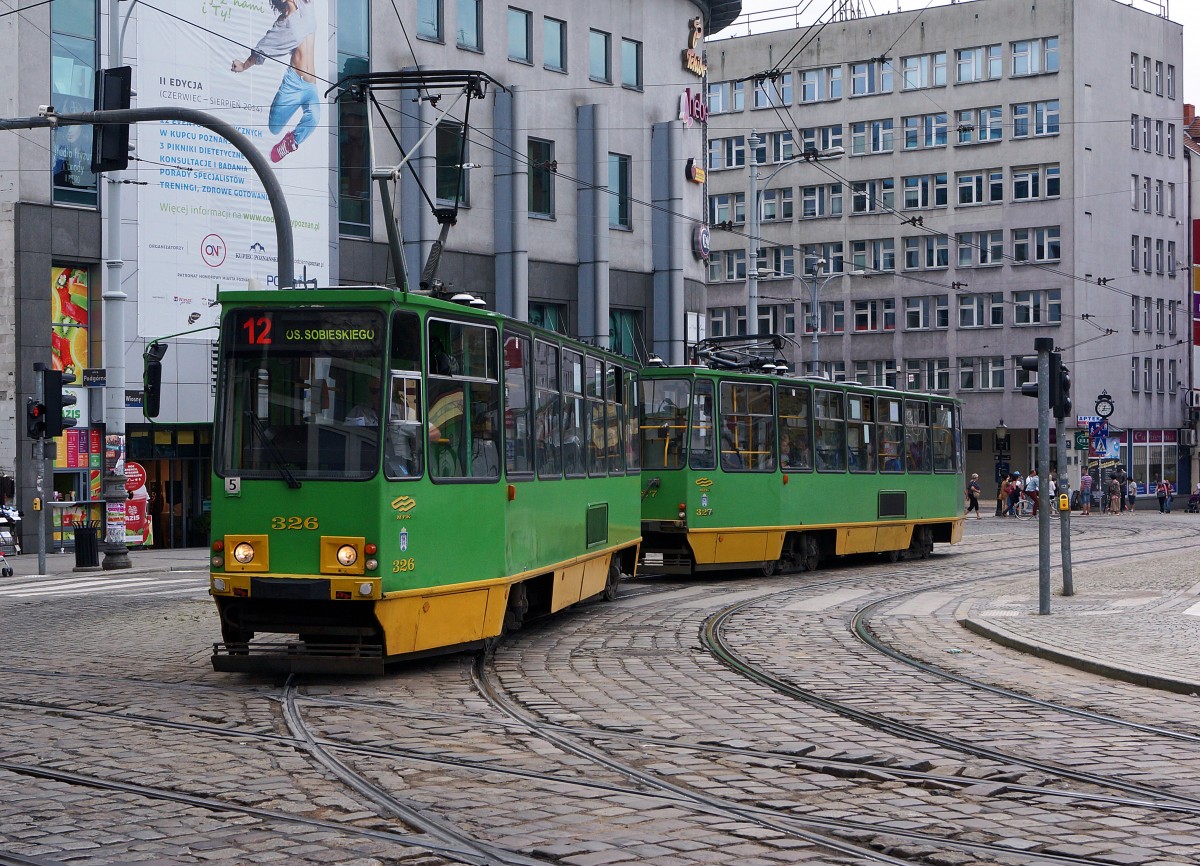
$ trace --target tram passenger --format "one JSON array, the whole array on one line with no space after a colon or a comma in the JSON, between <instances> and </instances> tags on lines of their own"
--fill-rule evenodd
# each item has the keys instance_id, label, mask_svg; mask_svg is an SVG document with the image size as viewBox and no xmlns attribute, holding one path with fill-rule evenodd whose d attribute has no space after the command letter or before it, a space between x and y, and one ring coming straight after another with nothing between
<instances>
[{"instance_id":1,"label":"tram passenger","mask_svg":"<svg viewBox=\"0 0 1200 866\"><path fill-rule=\"evenodd\" d=\"M799 461L799 450L793 442L790 433L785 430L781 435L780 453L781 459L781 465L784 467L797 467L801 465Z\"/></svg>"},{"instance_id":2,"label":"tram passenger","mask_svg":"<svg viewBox=\"0 0 1200 866\"><path fill-rule=\"evenodd\" d=\"M378 404L381 391L380 381L378 377L373 377L370 381L368 388L369 400L361 401L352 407L345 417L346 423L355 426L378 426L379 422Z\"/></svg>"},{"instance_id":3,"label":"tram passenger","mask_svg":"<svg viewBox=\"0 0 1200 866\"><path fill-rule=\"evenodd\" d=\"M740 470L744 468L743 462L732 433L727 429L723 429L721 433L721 464L723 469L730 470Z\"/></svg>"}]
</instances>

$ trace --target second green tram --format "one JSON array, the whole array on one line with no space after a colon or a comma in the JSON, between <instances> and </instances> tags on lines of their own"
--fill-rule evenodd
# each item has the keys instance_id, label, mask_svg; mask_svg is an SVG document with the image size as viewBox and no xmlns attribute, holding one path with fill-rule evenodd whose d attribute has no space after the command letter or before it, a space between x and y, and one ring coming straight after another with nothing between
<instances>
[{"instance_id":1,"label":"second green tram","mask_svg":"<svg viewBox=\"0 0 1200 866\"><path fill-rule=\"evenodd\" d=\"M960 403L947 397L743 370L652 366L642 370L642 569L649 572L682 573L736 569L760 569L764 573L816 568L822 558L863 552L928 557L935 543L954 543L962 539L964 512Z\"/></svg>"}]
</instances>

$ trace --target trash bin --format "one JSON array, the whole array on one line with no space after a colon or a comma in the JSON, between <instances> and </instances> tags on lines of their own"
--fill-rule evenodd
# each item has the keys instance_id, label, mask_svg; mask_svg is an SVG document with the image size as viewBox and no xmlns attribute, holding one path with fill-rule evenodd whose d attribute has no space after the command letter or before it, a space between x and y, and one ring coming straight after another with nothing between
<instances>
[{"instance_id":1,"label":"trash bin","mask_svg":"<svg viewBox=\"0 0 1200 866\"><path fill-rule=\"evenodd\" d=\"M100 567L99 554L99 532L97 523L78 524L74 529L74 541L76 568L96 568Z\"/></svg>"}]
</instances>

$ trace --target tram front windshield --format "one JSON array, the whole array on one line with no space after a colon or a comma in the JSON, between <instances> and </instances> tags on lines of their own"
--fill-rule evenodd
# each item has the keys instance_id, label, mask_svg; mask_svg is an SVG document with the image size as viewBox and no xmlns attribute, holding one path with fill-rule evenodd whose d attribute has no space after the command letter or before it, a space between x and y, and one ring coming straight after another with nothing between
<instances>
[{"instance_id":1,"label":"tram front windshield","mask_svg":"<svg viewBox=\"0 0 1200 866\"><path fill-rule=\"evenodd\" d=\"M379 461L380 426L386 321L382 312L371 310L305 309L237 309L225 317L222 333L222 362L214 441L217 473L249 479L282 479L291 483L309 479L366 479L375 474Z\"/></svg>"}]
</instances>

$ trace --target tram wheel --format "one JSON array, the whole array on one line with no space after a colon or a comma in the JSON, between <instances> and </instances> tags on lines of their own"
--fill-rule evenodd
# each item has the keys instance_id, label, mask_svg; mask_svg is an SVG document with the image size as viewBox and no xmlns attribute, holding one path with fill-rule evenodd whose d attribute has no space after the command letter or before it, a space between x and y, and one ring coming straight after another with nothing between
<instances>
[{"instance_id":1,"label":"tram wheel","mask_svg":"<svg viewBox=\"0 0 1200 866\"><path fill-rule=\"evenodd\" d=\"M885 554L889 563L897 563L902 557L903 551L899 550L888 550Z\"/></svg>"},{"instance_id":2,"label":"tram wheel","mask_svg":"<svg viewBox=\"0 0 1200 866\"><path fill-rule=\"evenodd\" d=\"M602 596L605 601L615 601L618 596L618 584L620 580L621 574L620 570L615 560L610 563L606 584L603 591Z\"/></svg>"},{"instance_id":3,"label":"tram wheel","mask_svg":"<svg viewBox=\"0 0 1200 866\"><path fill-rule=\"evenodd\" d=\"M814 536L810 534L806 534L801 537L801 548L799 558L799 562L805 571L816 571L819 565L820 559L820 547L818 539Z\"/></svg>"},{"instance_id":4,"label":"tram wheel","mask_svg":"<svg viewBox=\"0 0 1200 866\"><path fill-rule=\"evenodd\" d=\"M770 577L779 572L779 562L776 560L762 562L759 569L763 577Z\"/></svg>"},{"instance_id":5,"label":"tram wheel","mask_svg":"<svg viewBox=\"0 0 1200 866\"><path fill-rule=\"evenodd\" d=\"M909 556L913 558L926 559L932 554L933 548L932 534L928 527L921 526L914 529L913 535L909 550Z\"/></svg>"},{"instance_id":6,"label":"tram wheel","mask_svg":"<svg viewBox=\"0 0 1200 866\"><path fill-rule=\"evenodd\" d=\"M505 611L503 626L503 633L519 631L523 624L525 615L528 611L529 607L526 586L522 583L517 583L510 588L508 604Z\"/></svg>"}]
</instances>

